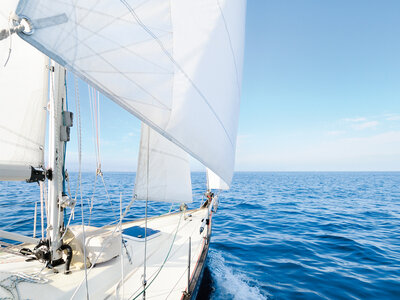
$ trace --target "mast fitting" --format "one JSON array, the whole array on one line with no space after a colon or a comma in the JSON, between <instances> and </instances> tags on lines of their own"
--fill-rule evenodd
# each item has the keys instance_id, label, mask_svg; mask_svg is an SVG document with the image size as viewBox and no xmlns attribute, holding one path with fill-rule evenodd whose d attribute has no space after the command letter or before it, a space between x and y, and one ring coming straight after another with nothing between
<instances>
[{"instance_id":1,"label":"mast fitting","mask_svg":"<svg viewBox=\"0 0 400 300\"><path fill-rule=\"evenodd\" d=\"M63 120L63 124L60 129L60 141L62 141L66 142L70 141L70 127L74 126L73 125L73 113L68 111L64 111L62 112Z\"/></svg>"},{"instance_id":2,"label":"mast fitting","mask_svg":"<svg viewBox=\"0 0 400 300\"><path fill-rule=\"evenodd\" d=\"M29 183L37 182L42 181L44 181L46 177L46 171L42 169L38 169L31 166L31 177L26 181Z\"/></svg>"}]
</instances>

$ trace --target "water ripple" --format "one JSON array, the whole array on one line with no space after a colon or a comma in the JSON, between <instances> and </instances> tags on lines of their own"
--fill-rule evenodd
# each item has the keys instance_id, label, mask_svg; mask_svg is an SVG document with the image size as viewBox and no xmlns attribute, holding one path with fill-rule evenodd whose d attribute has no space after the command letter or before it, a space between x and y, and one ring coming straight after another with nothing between
<instances>
[{"instance_id":1,"label":"water ripple","mask_svg":"<svg viewBox=\"0 0 400 300\"><path fill-rule=\"evenodd\" d=\"M355 299L400 299L400 173L312 173L235 173L231 190L221 194L219 210L214 218L213 236L203 284L199 299ZM0 228L32 235L34 203L39 199L38 185L12 182L0 182ZM125 206L131 199L135 174L123 173L104 173L112 205L111 209L103 185L97 184L91 224L98 225L106 224L115 220L113 209L118 212L120 193ZM198 207L203 196L205 173L192 173L194 202L188 208ZM86 216L89 212L88 206L93 195L94 174L83 174L83 197ZM132 219L144 216L144 203L138 200L126 219ZM152 203L149 210L150 215L168 212L171 204ZM76 184L76 173L70 174L73 190ZM79 206L75 216L81 216Z\"/></svg>"}]
</instances>

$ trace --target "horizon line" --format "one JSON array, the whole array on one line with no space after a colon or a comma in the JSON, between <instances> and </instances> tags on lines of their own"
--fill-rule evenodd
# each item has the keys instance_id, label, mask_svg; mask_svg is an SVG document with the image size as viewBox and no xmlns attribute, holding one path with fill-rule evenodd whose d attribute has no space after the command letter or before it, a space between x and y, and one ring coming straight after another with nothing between
<instances>
[{"instance_id":1,"label":"horizon line","mask_svg":"<svg viewBox=\"0 0 400 300\"><path fill-rule=\"evenodd\" d=\"M281 171L271 170L259 171L245 170L241 170L239 171L234 171L234 173L389 173L389 172L393 173L400 172L400 170L325 170L309 171L311 170L305 171L306 170L285 171L279 170ZM102 172L113 173L136 173L136 171L132 171L112 170L102 170ZM80 172L85 173L92 173L97 171L93 170L95 171L89 171L85 170ZM207 171L191 171L191 173L204 173ZM70 170L67 172L77 173L80 171L74 170Z\"/></svg>"}]
</instances>

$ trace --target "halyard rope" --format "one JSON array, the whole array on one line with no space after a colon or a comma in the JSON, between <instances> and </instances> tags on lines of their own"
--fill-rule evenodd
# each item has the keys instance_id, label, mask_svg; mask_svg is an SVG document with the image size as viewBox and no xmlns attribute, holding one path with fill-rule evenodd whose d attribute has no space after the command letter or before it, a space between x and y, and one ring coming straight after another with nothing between
<instances>
[{"instance_id":1,"label":"halyard rope","mask_svg":"<svg viewBox=\"0 0 400 300\"><path fill-rule=\"evenodd\" d=\"M79 188L81 207L82 231L83 239L83 245L86 245L85 227L84 220L84 214L83 203L81 183L81 159L82 155L81 150L82 150L81 141L81 125L80 108L78 79L74 75L75 89L75 99L77 115L77 121L78 150L79 173L78 178L78 184L76 194L76 196ZM84 246L83 248L85 272L85 278L86 294L86 298L89 299L88 283L87 276L88 275L87 268L86 247Z\"/></svg>"},{"instance_id":2,"label":"halyard rope","mask_svg":"<svg viewBox=\"0 0 400 300\"><path fill-rule=\"evenodd\" d=\"M103 186L112 211L114 215L116 220L119 220L116 211L115 211L107 188L105 182L103 174L101 170L100 142L100 119L99 117L100 113L100 109L99 92L94 88L88 85L89 97L91 115L92 123L92 127L94 136L94 140L96 157L96 171L93 189L92 195L91 199L89 203L89 220L88 224L90 225L92 213L94 202L94 198L96 194L97 180L98 175L101 177Z\"/></svg>"}]
</instances>

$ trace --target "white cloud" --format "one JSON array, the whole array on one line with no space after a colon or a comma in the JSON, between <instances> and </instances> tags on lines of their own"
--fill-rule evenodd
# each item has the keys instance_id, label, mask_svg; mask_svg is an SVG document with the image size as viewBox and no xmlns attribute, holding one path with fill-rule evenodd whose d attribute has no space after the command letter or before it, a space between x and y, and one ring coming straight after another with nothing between
<instances>
[{"instance_id":1,"label":"white cloud","mask_svg":"<svg viewBox=\"0 0 400 300\"><path fill-rule=\"evenodd\" d=\"M372 128L376 127L379 123L378 121L368 121L366 122L354 124L352 126L353 129L358 130L362 130L370 128Z\"/></svg>"},{"instance_id":2,"label":"white cloud","mask_svg":"<svg viewBox=\"0 0 400 300\"><path fill-rule=\"evenodd\" d=\"M386 120L391 121L395 121L400 120L400 115L390 115L386 117Z\"/></svg>"}]
</instances>

